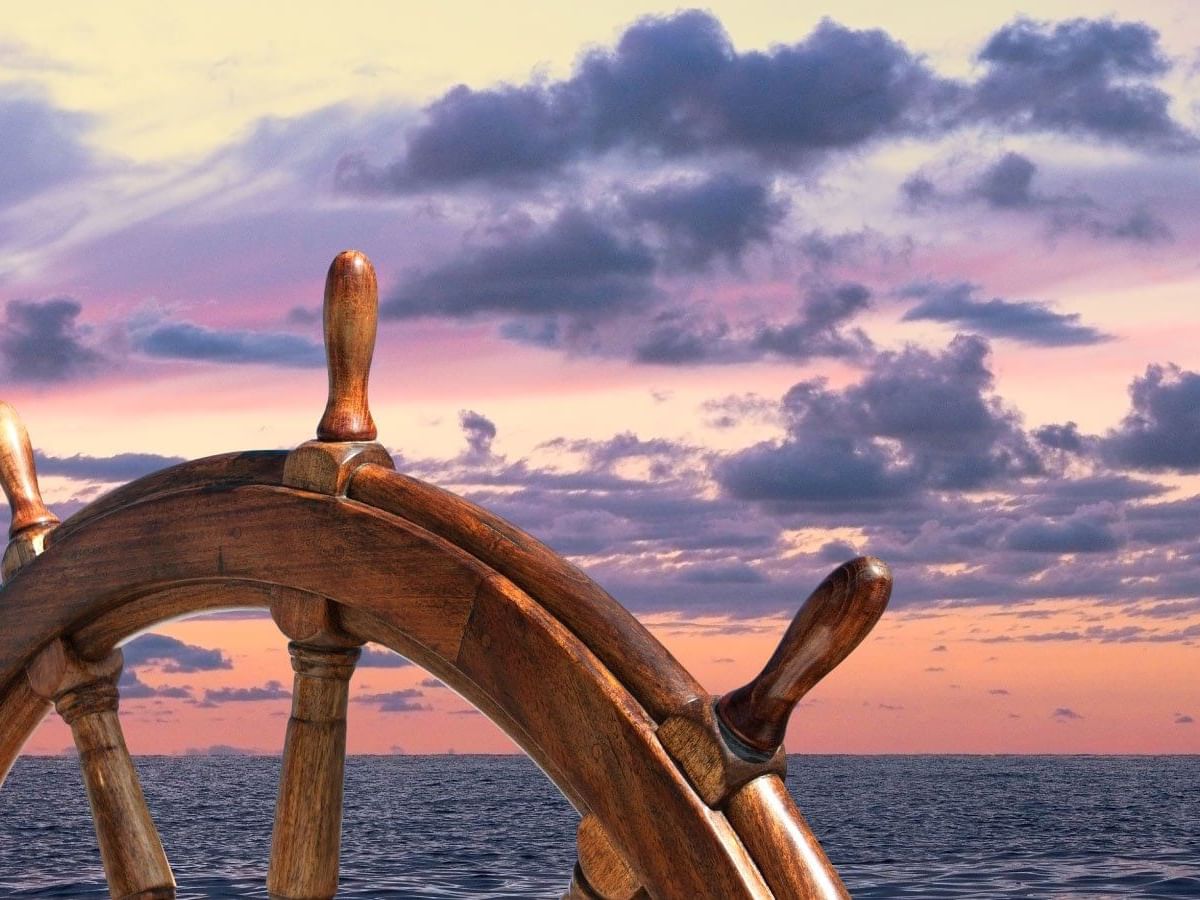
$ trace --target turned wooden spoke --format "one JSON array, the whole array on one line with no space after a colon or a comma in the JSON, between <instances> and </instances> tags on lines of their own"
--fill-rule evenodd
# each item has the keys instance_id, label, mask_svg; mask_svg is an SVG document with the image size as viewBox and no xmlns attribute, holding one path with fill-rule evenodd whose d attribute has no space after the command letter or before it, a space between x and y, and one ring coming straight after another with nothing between
<instances>
[{"instance_id":1,"label":"turned wooden spoke","mask_svg":"<svg viewBox=\"0 0 1200 900\"><path fill-rule=\"evenodd\" d=\"M320 440L333 442L374 441L377 431L368 406L367 387L377 328L378 295L375 270L365 255L357 251L344 251L335 258L328 271L324 298L323 321L329 377L329 394L327 406L318 426L317 435Z\"/></svg>"},{"instance_id":2,"label":"turned wooden spoke","mask_svg":"<svg viewBox=\"0 0 1200 900\"><path fill-rule=\"evenodd\" d=\"M33 691L51 702L72 731L91 808L97 840L111 896L116 900L175 898L175 882L146 803L117 716L119 698L117 682L122 666L122 654L116 650L98 662L81 660L63 640L56 640L41 652L28 667L27 678Z\"/></svg>"},{"instance_id":3,"label":"turned wooden spoke","mask_svg":"<svg viewBox=\"0 0 1200 900\"><path fill-rule=\"evenodd\" d=\"M59 522L58 518L46 508L39 489L31 443L27 432L13 407L0 400L0 487L4 492L11 510L10 540L4 553L0 574L5 582L21 567L30 561L43 550L46 536Z\"/></svg>"},{"instance_id":4,"label":"turned wooden spoke","mask_svg":"<svg viewBox=\"0 0 1200 900\"><path fill-rule=\"evenodd\" d=\"M891 594L891 576L888 567L878 559L862 556L839 567L820 584L797 614L769 661L756 679L719 699L718 709L722 722L735 741L757 753L771 753L783 743L788 720L797 702L863 640L881 616Z\"/></svg>"},{"instance_id":5,"label":"turned wooden spoke","mask_svg":"<svg viewBox=\"0 0 1200 900\"><path fill-rule=\"evenodd\" d=\"M287 726L271 850L268 889L273 898L304 900L333 897L337 889L343 796L348 686L360 653L359 642L341 633L331 602L311 597L272 604L272 614L283 632L293 639L288 645L294 673L292 712Z\"/></svg>"}]
</instances>

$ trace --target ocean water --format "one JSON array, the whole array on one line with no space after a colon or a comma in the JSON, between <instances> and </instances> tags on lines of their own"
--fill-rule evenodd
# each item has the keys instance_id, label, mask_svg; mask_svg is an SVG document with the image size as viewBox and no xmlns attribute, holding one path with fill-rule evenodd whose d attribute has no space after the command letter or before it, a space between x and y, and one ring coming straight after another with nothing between
<instances>
[{"instance_id":1,"label":"ocean water","mask_svg":"<svg viewBox=\"0 0 1200 900\"><path fill-rule=\"evenodd\" d=\"M1200 898L1200 757L792 756L788 784L855 898ZM464 756L351 757L347 763L341 898L543 898L560 896L570 879L577 816L548 780L524 757ZM267 897L263 887L276 789L277 757L140 757L136 764L184 898ZM0 898L98 898L107 896L77 764L70 758L20 758L0 792Z\"/></svg>"}]
</instances>

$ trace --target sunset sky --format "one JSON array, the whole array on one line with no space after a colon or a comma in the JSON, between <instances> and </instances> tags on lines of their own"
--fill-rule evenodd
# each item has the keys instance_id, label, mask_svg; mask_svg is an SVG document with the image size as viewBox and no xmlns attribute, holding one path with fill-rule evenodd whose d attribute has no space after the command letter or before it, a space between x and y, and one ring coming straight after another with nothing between
<instances>
[{"instance_id":1,"label":"sunset sky","mask_svg":"<svg viewBox=\"0 0 1200 900\"><path fill-rule=\"evenodd\" d=\"M711 691L724 692L755 675L803 598L834 565L865 552L889 561L897 585L877 631L797 709L787 743L794 752L1200 752L1200 69L1200 19L1191 0L947 4L737 2L690 11L655 3L10 4L0 24L0 397L16 405L33 435L45 499L64 518L113 486L177 461L240 448L289 448L311 437L326 398L319 310L325 267L342 248L366 251L380 274L382 318L370 392L379 434L401 469L483 503L568 556L635 612ZM134 753L280 750L292 683L285 641L267 617L225 616L162 624L128 646L121 715ZM350 752L510 752L514 747L493 725L417 667L374 647L351 682ZM71 737L55 718L37 730L26 752L59 753Z\"/></svg>"}]
</instances>

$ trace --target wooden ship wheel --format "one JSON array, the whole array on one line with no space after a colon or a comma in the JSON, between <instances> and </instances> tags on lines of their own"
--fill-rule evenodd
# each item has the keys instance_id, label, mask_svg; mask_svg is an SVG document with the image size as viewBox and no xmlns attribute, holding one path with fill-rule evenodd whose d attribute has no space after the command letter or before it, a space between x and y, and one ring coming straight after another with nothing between
<instances>
[{"instance_id":1,"label":"wooden ship wheel","mask_svg":"<svg viewBox=\"0 0 1200 900\"><path fill-rule=\"evenodd\" d=\"M163 620L229 607L266 607L288 640L295 685L281 768L266 888L273 898L331 898L337 890L349 680L364 641L378 642L427 669L494 721L538 764L580 813L577 862L565 897L615 900L638 898L835 898L849 895L784 786L786 723L795 703L863 639L888 603L891 581L887 566L873 558L852 559L832 572L803 605L765 668L752 682L717 699L710 695L634 617L578 569L515 526L462 498L397 471L379 442L366 399L376 328L376 273L364 254L347 250L329 268L323 306L330 395L315 438L291 451L231 452L174 466L119 487L60 523L41 501L28 435L11 407L0 402L0 476L13 513L0 593L0 775L6 774L27 738L52 705L73 731L110 894L123 900L175 897L173 877L116 716L123 641Z\"/></svg>"}]
</instances>

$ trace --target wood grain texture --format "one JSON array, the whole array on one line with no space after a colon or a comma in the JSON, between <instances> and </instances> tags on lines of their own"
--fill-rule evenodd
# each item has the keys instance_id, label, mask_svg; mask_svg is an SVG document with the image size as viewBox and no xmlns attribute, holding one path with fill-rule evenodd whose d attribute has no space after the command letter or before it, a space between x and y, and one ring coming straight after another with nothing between
<instances>
[{"instance_id":1,"label":"wood grain texture","mask_svg":"<svg viewBox=\"0 0 1200 900\"><path fill-rule=\"evenodd\" d=\"M267 886L271 897L292 900L314 900L334 897L337 892L342 812L349 680L361 651L358 647L336 648L308 645L292 640L289 649L295 674L291 715L287 726L275 816Z\"/></svg>"},{"instance_id":2,"label":"wood grain texture","mask_svg":"<svg viewBox=\"0 0 1200 900\"><path fill-rule=\"evenodd\" d=\"M45 507L38 485L33 453L28 433L15 410L10 404L0 401L0 484L8 501L11 512L10 539L27 529L59 523L58 518Z\"/></svg>"},{"instance_id":3,"label":"wood grain texture","mask_svg":"<svg viewBox=\"0 0 1200 900\"><path fill-rule=\"evenodd\" d=\"M329 377L329 394L326 408L317 429L317 438L323 441L373 441L378 434L368 406L368 382L377 331L378 297L376 274L368 258L362 252L347 250L337 255L328 270L324 298L324 335Z\"/></svg>"},{"instance_id":4,"label":"wood grain texture","mask_svg":"<svg viewBox=\"0 0 1200 900\"><path fill-rule=\"evenodd\" d=\"M782 781L774 775L767 775L745 785L730 800L725 812L765 877L777 900L848 900L850 896Z\"/></svg>"},{"instance_id":5,"label":"wood grain texture","mask_svg":"<svg viewBox=\"0 0 1200 900\"><path fill-rule=\"evenodd\" d=\"M98 661L81 660L63 640L55 640L34 658L26 674L34 692L54 702L57 711L71 728L92 812L96 836L111 896L117 900L135 896L174 897L175 882L146 803L117 718L118 696L116 683L123 664L119 650Z\"/></svg>"},{"instance_id":6,"label":"wood grain texture","mask_svg":"<svg viewBox=\"0 0 1200 900\"><path fill-rule=\"evenodd\" d=\"M589 889L604 900L635 900L646 896L636 875L608 836L602 825L596 817L590 814L583 816L577 830L578 866Z\"/></svg>"},{"instance_id":7,"label":"wood grain texture","mask_svg":"<svg viewBox=\"0 0 1200 900\"><path fill-rule=\"evenodd\" d=\"M284 486L338 496L345 494L351 475L361 464L372 463L391 469L395 467L390 455L382 445L374 442L340 442L308 441L289 453L284 467L283 482Z\"/></svg>"},{"instance_id":8,"label":"wood grain texture","mask_svg":"<svg viewBox=\"0 0 1200 900\"><path fill-rule=\"evenodd\" d=\"M487 580L487 590L480 590L455 666L461 675L495 699L538 745L524 748L535 760L548 757L573 785L648 890L655 896L703 898L765 898L771 895L724 815L705 806L654 736L654 724L644 710L582 642L509 581L496 574Z\"/></svg>"},{"instance_id":9,"label":"wood grain texture","mask_svg":"<svg viewBox=\"0 0 1200 900\"><path fill-rule=\"evenodd\" d=\"M32 448L27 431L11 405L0 401L0 484L8 501L11 513L10 538L0 561L0 578L6 581L43 551L48 535L59 522L58 518L46 508L40 493Z\"/></svg>"},{"instance_id":10,"label":"wood grain texture","mask_svg":"<svg viewBox=\"0 0 1200 900\"><path fill-rule=\"evenodd\" d=\"M717 708L723 723L738 741L759 752L772 752L783 743L790 713L802 697L839 663L865 638L883 613L890 596L892 580L887 565L874 557L860 557L838 567L820 584L798 612L766 666L754 680L719 699Z\"/></svg>"},{"instance_id":11,"label":"wood grain texture","mask_svg":"<svg viewBox=\"0 0 1200 900\"><path fill-rule=\"evenodd\" d=\"M4 628L0 632L0 686L8 683L30 653L56 637L144 595L191 582L226 579L278 584L327 597L351 593L365 609L402 613L408 632L435 652L454 658L485 568L439 539L395 517L356 503L280 487L244 485L232 487L198 488L150 498L113 511L52 545L3 589Z\"/></svg>"},{"instance_id":12,"label":"wood grain texture","mask_svg":"<svg viewBox=\"0 0 1200 900\"><path fill-rule=\"evenodd\" d=\"M458 545L526 591L576 635L581 637L657 722L671 715L689 715L691 701L709 696L697 682L637 620L593 580L537 540L501 518L460 497L409 476L393 473L382 467L364 465L353 474L347 496L404 518Z\"/></svg>"},{"instance_id":13,"label":"wood grain texture","mask_svg":"<svg viewBox=\"0 0 1200 900\"><path fill-rule=\"evenodd\" d=\"M280 485L282 480L283 469L288 451L271 450L267 451L243 451L216 455L175 465L144 476L104 494L64 521L54 532L47 544L63 539L84 525L119 508L154 497L189 489L217 490L244 484Z\"/></svg>"},{"instance_id":14,"label":"wood grain texture","mask_svg":"<svg viewBox=\"0 0 1200 900\"><path fill-rule=\"evenodd\" d=\"M13 681L6 690L0 690L0 785L1 787L27 738L52 708L51 702L35 693L26 678L20 678Z\"/></svg>"},{"instance_id":15,"label":"wood grain texture","mask_svg":"<svg viewBox=\"0 0 1200 900\"><path fill-rule=\"evenodd\" d=\"M690 716L673 716L659 725L656 737L680 767L703 800L714 809L722 808L730 796L743 785L765 774L772 773L784 778L788 758L783 748L779 746L773 753L748 755L739 751L723 736L712 702L699 703Z\"/></svg>"}]
</instances>

